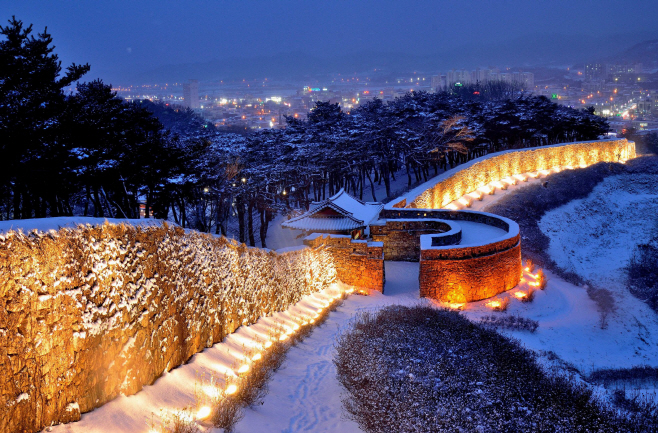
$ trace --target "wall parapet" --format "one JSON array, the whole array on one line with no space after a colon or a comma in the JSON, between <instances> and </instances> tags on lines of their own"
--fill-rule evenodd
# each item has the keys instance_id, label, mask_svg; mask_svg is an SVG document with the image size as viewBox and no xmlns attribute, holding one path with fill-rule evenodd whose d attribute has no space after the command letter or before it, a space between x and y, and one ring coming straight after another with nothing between
<instances>
[{"instance_id":1,"label":"wall parapet","mask_svg":"<svg viewBox=\"0 0 658 433\"><path fill-rule=\"evenodd\" d=\"M354 240L348 235L340 235L315 233L304 239L304 244L314 248L326 247L333 260L336 270L337 278L342 282L349 285L365 289L372 289L383 293L385 280L384 261L384 244L378 241Z\"/></svg>"},{"instance_id":2,"label":"wall parapet","mask_svg":"<svg viewBox=\"0 0 658 433\"><path fill-rule=\"evenodd\" d=\"M404 208L440 209L464 195L488 184L516 174L546 170L557 167L584 167L600 162L612 162L625 161L636 157L634 142L623 139L601 140L570 143L511 150L490 154L458 166L413 189L385 206L385 211Z\"/></svg>"},{"instance_id":3,"label":"wall parapet","mask_svg":"<svg viewBox=\"0 0 658 433\"><path fill-rule=\"evenodd\" d=\"M245 246L236 242L165 225L157 227L139 227L107 224L26 236L14 231L0 237L0 338L0 432L38 431L52 423L76 421L85 412L100 406L121 394L132 395L164 373L188 360L192 355L221 340L240 326L254 323L259 317L284 310L306 295L324 289L337 278L332 255L325 246L278 253Z\"/></svg>"}]
</instances>

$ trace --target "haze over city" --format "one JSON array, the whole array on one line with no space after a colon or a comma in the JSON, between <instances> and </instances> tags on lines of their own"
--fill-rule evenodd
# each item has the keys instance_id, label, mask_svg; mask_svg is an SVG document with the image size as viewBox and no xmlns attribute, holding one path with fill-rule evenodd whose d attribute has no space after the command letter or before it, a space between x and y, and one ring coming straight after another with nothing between
<instances>
[{"instance_id":1,"label":"haze over city","mask_svg":"<svg viewBox=\"0 0 658 433\"><path fill-rule=\"evenodd\" d=\"M239 78L262 78L268 76L268 62L276 63L275 56L284 54L291 67L286 70L277 65L275 73L296 75L295 68L306 68L305 59L319 59L336 69L318 72L363 72L352 68L377 68L379 63L386 63L400 72L421 67L436 69L467 68L485 65L516 66L543 64L565 65L575 61L593 61L598 56L611 55L641 41L658 37L654 19L658 14L658 4L650 0L619 3L615 1L575 1L560 0L547 2L511 1L350 1L318 2L298 1L262 2L195 1L187 2L152 0L133 2L120 0L112 1L78 2L2 1L0 8L6 16L15 15L41 30L46 26L57 39L58 53L64 64L88 62L93 66L89 76L117 85L140 84L154 69L185 64L202 64L216 60L228 62L238 59L256 59L263 64L244 69L250 76ZM181 80L173 75L168 81ZM228 64L224 73L231 75Z\"/></svg>"}]
</instances>

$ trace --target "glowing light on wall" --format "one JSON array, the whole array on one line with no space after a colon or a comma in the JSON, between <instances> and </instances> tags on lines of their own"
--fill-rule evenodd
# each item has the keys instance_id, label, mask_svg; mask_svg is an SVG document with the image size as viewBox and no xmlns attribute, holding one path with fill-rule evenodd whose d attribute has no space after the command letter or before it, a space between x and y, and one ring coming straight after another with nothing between
<instances>
[{"instance_id":1,"label":"glowing light on wall","mask_svg":"<svg viewBox=\"0 0 658 433\"><path fill-rule=\"evenodd\" d=\"M211 408L208 406L203 406L198 410L196 415L196 419L202 420L210 416L211 412Z\"/></svg>"}]
</instances>

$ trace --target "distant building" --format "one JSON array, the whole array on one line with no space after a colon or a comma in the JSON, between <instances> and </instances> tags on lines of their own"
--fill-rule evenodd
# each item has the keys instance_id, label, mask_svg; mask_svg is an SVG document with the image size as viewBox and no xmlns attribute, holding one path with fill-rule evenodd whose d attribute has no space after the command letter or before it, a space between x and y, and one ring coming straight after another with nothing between
<instances>
[{"instance_id":1,"label":"distant building","mask_svg":"<svg viewBox=\"0 0 658 433\"><path fill-rule=\"evenodd\" d=\"M466 84L471 83L471 73L468 71L463 69L461 70L454 70L454 69L447 72L446 77L446 83L449 87L457 83Z\"/></svg>"},{"instance_id":2,"label":"distant building","mask_svg":"<svg viewBox=\"0 0 658 433\"><path fill-rule=\"evenodd\" d=\"M606 69L604 65L599 63L590 63L585 66L585 77L587 80L591 80L605 77L606 73Z\"/></svg>"},{"instance_id":3,"label":"distant building","mask_svg":"<svg viewBox=\"0 0 658 433\"><path fill-rule=\"evenodd\" d=\"M200 109L199 90L199 85L198 80L189 80L189 83L183 84L183 93L184 105L192 109Z\"/></svg>"},{"instance_id":4,"label":"distant building","mask_svg":"<svg viewBox=\"0 0 658 433\"><path fill-rule=\"evenodd\" d=\"M431 77L431 82L430 86L432 91L437 91L445 88L447 84L446 79L446 75L435 75Z\"/></svg>"},{"instance_id":5,"label":"distant building","mask_svg":"<svg viewBox=\"0 0 658 433\"><path fill-rule=\"evenodd\" d=\"M534 81L534 73L530 72L520 72L519 75L519 82L522 86L523 90L527 90L534 89L535 86Z\"/></svg>"}]
</instances>

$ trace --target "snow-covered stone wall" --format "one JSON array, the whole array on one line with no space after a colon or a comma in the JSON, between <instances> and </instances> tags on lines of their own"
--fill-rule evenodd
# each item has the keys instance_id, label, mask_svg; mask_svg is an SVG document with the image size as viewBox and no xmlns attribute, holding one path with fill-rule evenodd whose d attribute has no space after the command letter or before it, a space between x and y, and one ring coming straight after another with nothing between
<instances>
[{"instance_id":1,"label":"snow-covered stone wall","mask_svg":"<svg viewBox=\"0 0 658 433\"><path fill-rule=\"evenodd\" d=\"M489 213L463 210L459 211L436 209L386 209L379 215L383 218L370 228L374 238L382 241L384 245L384 254L387 260L420 260L419 278L420 296L452 303L464 303L484 299L510 289L517 285L521 276L522 269L519 226L513 220Z\"/></svg>"},{"instance_id":2,"label":"snow-covered stone wall","mask_svg":"<svg viewBox=\"0 0 658 433\"><path fill-rule=\"evenodd\" d=\"M410 207L425 209L437 209L442 208L460 197L492 182L517 174L546 170L556 167L584 167L600 162L612 162L625 161L636 157L634 142L621 139L580 142L506 151L481 157L459 166L423 184L396 200L386 205L386 209Z\"/></svg>"},{"instance_id":3,"label":"snow-covered stone wall","mask_svg":"<svg viewBox=\"0 0 658 433\"><path fill-rule=\"evenodd\" d=\"M517 229L510 237L482 245L461 247L457 246L431 247L431 235L422 235L421 240L421 253L419 277L420 297L427 297L450 303L466 303L488 298L511 289L517 285L522 275L522 263L521 258L520 235Z\"/></svg>"},{"instance_id":4,"label":"snow-covered stone wall","mask_svg":"<svg viewBox=\"0 0 658 433\"><path fill-rule=\"evenodd\" d=\"M327 247L327 251L331 254L337 274L337 279L346 284L360 288L375 290L383 293L385 280L383 242L370 242L363 240L353 240L347 235L324 234L316 233L311 235L304 240L305 244L314 248Z\"/></svg>"},{"instance_id":5,"label":"snow-covered stone wall","mask_svg":"<svg viewBox=\"0 0 658 433\"><path fill-rule=\"evenodd\" d=\"M382 242L384 246L384 254L385 260L400 261L418 261L420 257L420 236L426 234L446 233L450 231L451 227L447 222L436 219L419 218L417 219L383 219L378 221L370 226L372 237L374 241ZM462 233L458 233L459 236L455 236L455 242L458 242L458 238Z\"/></svg>"},{"instance_id":6,"label":"snow-covered stone wall","mask_svg":"<svg viewBox=\"0 0 658 433\"><path fill-rule=\"evenodd\" d=\"M133 394L166 372L186 361L194 354L222 339L241 325L254 323L259 317L285 309L305 295L324 288L336 279L336 268L327 247L305 248L279 253L247 247L225 239L185 231L177 226L141 227L107 224L28 235L12 232L0 236L0 432L37 431L52 423L68 422L122 394Z\"/></svg>"}]
</instances>

